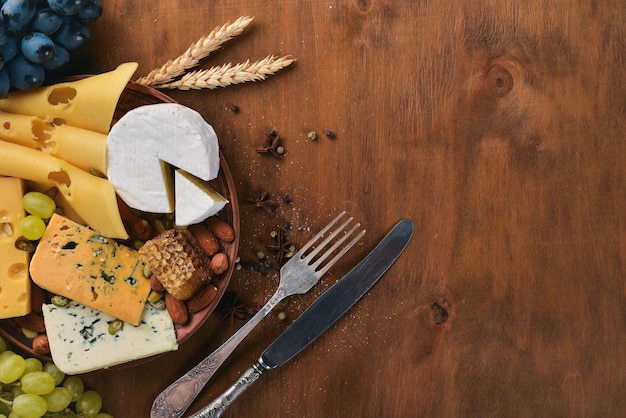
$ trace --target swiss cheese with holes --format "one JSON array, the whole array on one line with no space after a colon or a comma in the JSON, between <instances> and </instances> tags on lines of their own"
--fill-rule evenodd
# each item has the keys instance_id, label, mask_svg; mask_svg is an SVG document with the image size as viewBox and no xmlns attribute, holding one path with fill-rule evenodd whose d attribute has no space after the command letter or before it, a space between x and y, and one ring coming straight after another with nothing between
<instances>
[{"instance_id":1,"label":"swiss cheese with holes","mask_svg":"<svg viewBox=\"0 0 626 418\"><path fill-rule=\"evenodd\" d=\"M23 181L17 178L5 177L0 177L0 318L4 319L26 315L31 312L30 299L30 282L28 271L29 253L16 249L15 242L21 235L19 224L25 215L22 203L24 191Z\"/></svg>"}]
</instances>

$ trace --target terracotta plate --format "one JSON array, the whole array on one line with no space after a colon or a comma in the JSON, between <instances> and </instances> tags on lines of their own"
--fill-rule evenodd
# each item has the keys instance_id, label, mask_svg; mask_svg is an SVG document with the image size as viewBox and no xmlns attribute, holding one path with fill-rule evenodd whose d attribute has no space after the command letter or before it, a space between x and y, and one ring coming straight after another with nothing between
<instances>
[{"instance_id":1,"label":"terracotta plate","mask_svg":"<svg viewBox=\"0 0 626 418\"><path fill-rule=\"evenodd\" d=\"M176 326L176 334L179 345L185 342L193 333L197 331L212 313L222 297L228 285L234 269L239 243L240 218L234 182L224 156L220 153L220 170L217 178L210 182L211 186L229 201L217 216L228 222L235 231L235 239L230 243L222 243L224 252L228 255L230 261L228 270L220 277L216 284L218 289L217 296L209 306L194 314L190 315L189 321L183 326ZM157 90L131 82L129 82L118 103L114 117L118 119L127 112L139 106L160 103L176 103L173 99ZM51 357L34 353L32 349L32 340L26 337L15 320L14 319L0 320L0 333L15 347L31 356L37 357L45 361L52 361ZM144 363L157 357L153 356L113 367L112 369L132 366Z\"/></svg>"}]
</instances>

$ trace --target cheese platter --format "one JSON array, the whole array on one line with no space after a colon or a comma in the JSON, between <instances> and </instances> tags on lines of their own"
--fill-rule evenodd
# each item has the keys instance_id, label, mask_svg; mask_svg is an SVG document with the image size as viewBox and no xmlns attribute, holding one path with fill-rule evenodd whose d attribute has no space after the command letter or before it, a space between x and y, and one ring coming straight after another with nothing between
<instances>
[{"instance_id":1,"label":"cheese platter","mask_svg":"<svg viewBox=\"0 0 626 418\"><path fill-rule=\"evenodd\" d=\"M215 193L208 196L221 198L212 212L204 212L212 219L226 225L232 236L225 240L219 240L217 244L221 258L213 257L220 260L219 274L214 274L209 285L202 286L181 308L187 310L183 320L177 320L168 306L169 316L165 322L164 328L173 323L173 333L175 340L160 352L170 351L177 348L201 327L214 310L225 292L234 270L239 243L239 230L240 224L238 203L233 179L227 163L221 151L217 149L219 165L215 166L216 176L202 183ZM72 301L69 307L75 311L57 309L50 300L52 293L41 289L33 282L31 302L34 309L28 316L0 319L0 333L13 345L22 351L46 361L55 361L49 353L41 352L33 346L35 334L24 319L30 316L40 319L47 315L47 324L64 323L70 326L67 314L77 319L76 311L85 309ZM113 126L127 115L140 108L163 104L177 104L173 99L153 88L128 81L120 95L112 117ZM83 364L72 370L72 374L105 368L129 367L152 360L161 353L146 353L140 358L129 360L123 356L107 363ZM129 208L118 197L120 218L125 221L147 219L153 221L160 219L152 214ZM194 232L200 227L198 238L201 250L207 241L199 235L209 231L208 224L191 214L189 219L199 223L195 225L184 225L179 229ZM123 237L117 240L123 245L132 246L137 240L136 233L131 226L128 237ZM143 315L149 320L161 321L159 314L146 301L146 310ZM124 347L120 337L113 335L109 339ZM126 328L141 333L133 324L125 324ZM92 76L76 76L67 81L81 80ZM197 300L210 301L201 305L196 304ZM99 311L95 315L107 315ZM130 342L128 350L134 350ZM112 323L112 318L103 322ZM198 184L198 179L194 178L194 184ZM138 334L128 340L136 339ZM75 329L81 324L74 324ZM167 290L160 289L165 294ZM192 310L192 304L197 305Z\"/></svg>"}]
</instances>

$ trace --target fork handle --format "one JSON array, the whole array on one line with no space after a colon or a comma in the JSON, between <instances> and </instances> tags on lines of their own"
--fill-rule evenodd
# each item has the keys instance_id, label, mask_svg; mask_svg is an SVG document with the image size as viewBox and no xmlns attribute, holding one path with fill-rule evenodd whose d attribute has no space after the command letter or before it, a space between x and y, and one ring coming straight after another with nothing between
<instances>
[{"instance_id":1,"label":"fork handle","mask_svg":"<svg viewBox=\"0 0 626 418\"><path fill-rule=\"evenodd\" d=\"M265 305L233 335L211 354L160 393L153 402L150 418L180 418L217 370L240 343L250 332L287 294L280 287Z\"/></svg>"},{"instance_id":2,"label":"fork handle","mask_svg":"<svg viewBox=\"0 0 626 418\"><path fill-rule=\"evenodd\" d=\"M220 417L231 404L257 380L258 380L266 369L258 360L248 368L244 372L236 382L231 385L228 389L210 403L189 418L207 418Z\"/></svg>"}]
</instances>

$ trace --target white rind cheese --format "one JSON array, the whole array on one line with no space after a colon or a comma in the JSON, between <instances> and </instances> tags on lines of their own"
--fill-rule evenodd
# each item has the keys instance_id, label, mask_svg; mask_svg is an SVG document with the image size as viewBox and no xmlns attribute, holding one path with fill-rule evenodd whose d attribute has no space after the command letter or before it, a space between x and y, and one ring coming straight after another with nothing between
<instances>
[{"instance_id":1,"label":"white rind cheese","mask_svg":"<svg viewBox=\"0 0 626 418\"><path fill-rule=\"evenodd\" d=\"M72 302L66 307L58 307L52 304L43 304L43 313L52 357L54 362L60 370L69 375L89 372L170 351L177 350L178 346L173 323L166 310L158 310L147 304L140 326L134 326L125 322L122 329L113 335L109 334L109 323L116 318L76 302Z\"/></svg>"},{"instance_id":2,"label":"white rind cheese","mask_svg":"<svg viewBox=\"0 0 626 418\"><path fill-rule=\"evenodd\" d=\"M206 183L182 170L176 170L175 175L175 196L176 206L175 223L179 226L187 226L199 223L211 216L217 214L229 201L223 197Z\"/></svg>"},{"instance_id":3,"label":"white rind cheese","mask_svg":"<svg viewBox=\"0 0 626 418\"><path fill-rule=\"evenodd\" d=\"M182 169L203 180L208 181L217 177L219 169L219 147L217 137L213 129L198 112L182 105L171 103L161 103L142 106L128 112L112 127L107 139L107 177L113 184L118 194L130 207L143 211L155 213L171 213L174 209L174 193L172 189L172 179L171 166Z\"/></svg>"}]
</instances>

